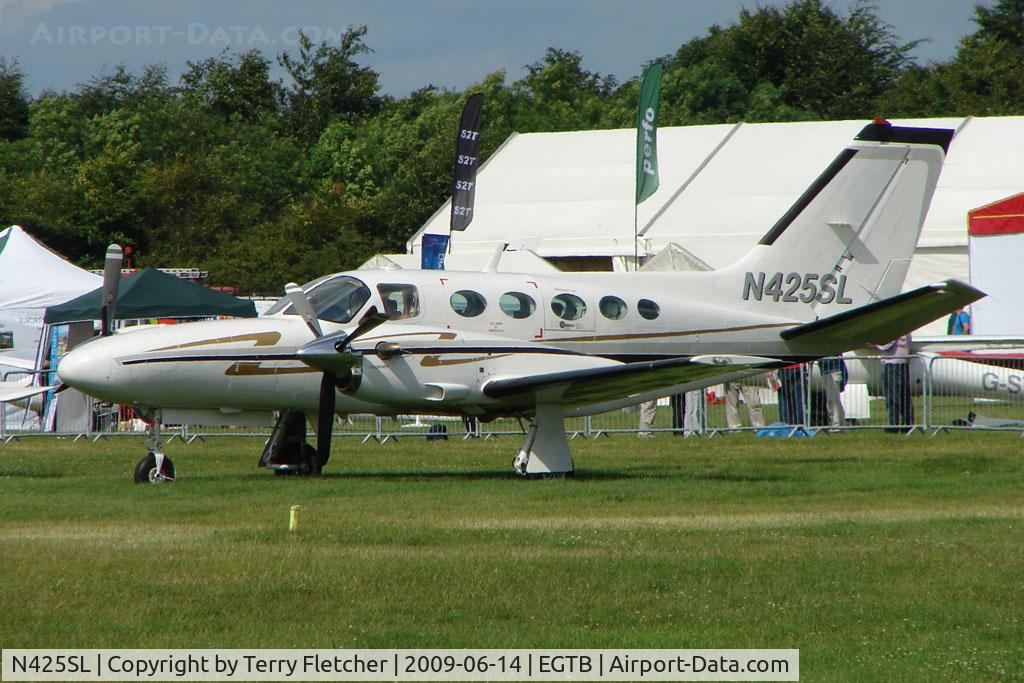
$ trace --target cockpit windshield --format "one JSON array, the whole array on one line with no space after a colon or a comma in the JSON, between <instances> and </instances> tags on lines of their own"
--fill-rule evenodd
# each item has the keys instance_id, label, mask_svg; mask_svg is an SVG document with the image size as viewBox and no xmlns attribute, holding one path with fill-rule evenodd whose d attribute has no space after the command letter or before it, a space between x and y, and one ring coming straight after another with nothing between
<instances>
[{"instance_id":1,"label":"cockpit windshield","mask_svg":"<svg viewBox=\"0 0 1024 683\"><path fill-rule=\"evenodd\" d=\"M318 319L339 323L347 323L351 321L370 298L371 292L367 286L358 279L348 276L329 277L306 282L302 287ZM268 310L266 315L278 314L299 315L286 297L281 299Z\"/></svg>"}]
</instances>

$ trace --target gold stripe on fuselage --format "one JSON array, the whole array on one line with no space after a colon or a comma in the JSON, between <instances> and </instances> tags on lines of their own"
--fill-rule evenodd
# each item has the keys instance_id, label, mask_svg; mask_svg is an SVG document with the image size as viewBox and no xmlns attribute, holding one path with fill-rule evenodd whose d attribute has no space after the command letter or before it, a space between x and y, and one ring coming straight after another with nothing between
<instances>
[{"instance_id":1,"label":"gold stripe on fuselage","mask_svg":"<svg viewBox=\"0 0 1024 683\"><path fill-rule=\"evenodd\" d=\"M391 339L401 337L428 336L437 336L438 340L443 341L450 341L457 338L457 334L449 332L412 332L410 333L402 333L368 337L363 338L364 341L368 341L384 339Z\"/></svg>"},{"instance_id":2,"label":"gold stripe on fuselage","mask_svg":"<svg viewBox=\"0 0 1024 683\"><path fill-rule=\"evenodd\" d=\"M236 362L227 368L224 374L227 376L262 376L292 374L298 374L319 372L321 371L308 366L296 367L268 367L264 366L259 362Z\"/></svg>"},{"instance_id":3,"label":"gold stripe on fuselage","mask_svg":"<svg viewBox=\"0 0 1024 683\"><path fill-rule=\"evenodd\" d=\"M265 346L275 346L281 338L281 333L276 331L265 332L231 336L190 342L163 347L151 350L153 352L174 350L212 345L250 341L254 341L256 347Z\"/></svg>"},{"instance_id":4,"label":"gold stripe on fuselage","mask_svg":"<svg viewBox=\"0 0 1024 683\"><path fill-rule=\"evenodd\" d=\"M487 361L512 355L508 353L503 353L484 356L478 356L469 358L449 360L441 360L439 355L432 355L424 356L420 362L421 367L433 367L446 366Z\"/></svg>"}]
</instances>

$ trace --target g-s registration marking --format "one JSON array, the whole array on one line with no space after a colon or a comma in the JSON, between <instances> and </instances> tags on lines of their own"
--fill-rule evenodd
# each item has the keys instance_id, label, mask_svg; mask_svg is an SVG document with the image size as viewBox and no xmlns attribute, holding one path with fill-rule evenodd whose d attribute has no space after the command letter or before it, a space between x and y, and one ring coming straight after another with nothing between
<instances>
[{"instance_id":1,"label":"g-s registration marking","mask_svg":"<svg viewBox=\"0 0 1024 683\"><path fill-rule=\"evenodd\" d=\"M823 275L816 273L787 273L777 272L769 276L764 272L753 273L748 271L745 275L742 298L748 300L762 301L766 296L777 302L802 303L809 304L816 301L823 304L835 303L847 305L853 303L852 299L845 297L846 275L837 276L831 273Z\"/></svg>"}]
</instances>

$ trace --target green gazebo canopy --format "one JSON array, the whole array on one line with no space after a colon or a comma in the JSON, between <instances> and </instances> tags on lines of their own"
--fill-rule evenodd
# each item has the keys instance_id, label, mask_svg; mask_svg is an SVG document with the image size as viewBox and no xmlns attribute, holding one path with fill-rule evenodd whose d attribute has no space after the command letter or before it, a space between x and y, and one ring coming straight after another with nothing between
<instances>
[{"instance_id":1,"label":"green gazebo canopy","mask_svg":"<svg viewBox=\"0 0 1024 683\"><path fill-rule=\"evenodd\" d=\"M216 316L255 317L257 313L253 302L215 291L203 286L154 269L144 269L120 280L115 313L117 319L171 318ZM102 302L102 287L63 303L46 309L44 320L47 325L99 319Z\"/></svg>"}]
</instances>

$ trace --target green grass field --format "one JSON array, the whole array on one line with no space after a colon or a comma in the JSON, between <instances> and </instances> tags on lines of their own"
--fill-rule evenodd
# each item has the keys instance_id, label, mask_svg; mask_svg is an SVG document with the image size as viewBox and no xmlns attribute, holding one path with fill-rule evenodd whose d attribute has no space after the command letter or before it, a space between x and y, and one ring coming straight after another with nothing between
<instances>
[{"instance_id":1,"label":"green grass field","mask_svg":"<svg viewBox=\"0 0 1024 683\"><path fill-rule=\"evenodd\" d=\"M133 485L129 475L144 446L137 439L91 444L43 438L0 446L0 644L4 647L505 647L800 648L802 680L1024 680L1024 441L1015 434L948 434L938 438L857 432L804 439L758 439L746 434L704 439L615 437L571 443L579 472L571 480L521 481L509 472L519 439L432 442L414 438L379 446L337 439L329 471L320 479L278 478L254 467L262 443L254 438L168 446L181 479L170 486ZM299 532L287 532L289 505L301 504Z\"/></svg>"}]
</instances>

